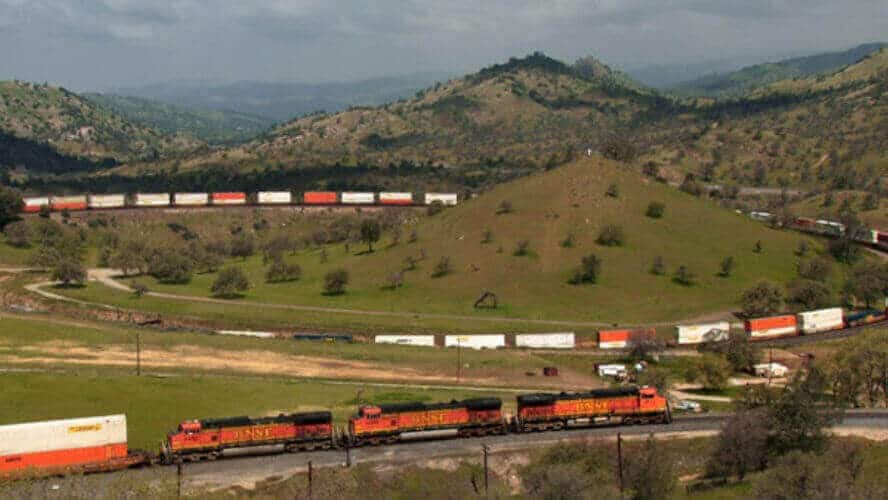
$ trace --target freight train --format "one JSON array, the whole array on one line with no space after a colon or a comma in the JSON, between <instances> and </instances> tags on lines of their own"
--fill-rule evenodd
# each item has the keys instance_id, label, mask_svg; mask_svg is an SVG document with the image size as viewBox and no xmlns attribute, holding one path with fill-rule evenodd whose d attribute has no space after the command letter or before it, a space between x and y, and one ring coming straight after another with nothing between
<instances>
[{"instance_id":1,"label":"freight train","mask_svg":"<svg viewBox=\"0 0 888 500\"><path fill-rule=\"evenodd\" d=\"M437 203L447 206L455 206L458 202L458 193L431 193L416 194L409 192L340 192L326 191L306 192L295 195L289 191L262 191L257 193L235 192L223 192L201 193L187 192L165 193L99 194L60 196L49 196L27 197L23 199L25 213L36 213L42 210L65 211L105 210L127 208L191 208L213 206L352 206L406 206L431 205Z\"/></svg>"},{"instance_id":2,"label":"freight train","mask_svg":"<svg viewBox=\"0 0 888 500\"><path fill-rule=\"evenodd\" d=\"M847 230L846 225L840 222L823 219L816 219L805 217L796 217L786 225L787 228L813 234L835 238L845 236ZM877 248L888 252L888 232L870 228L861 227L852 235L852 239L858 243ZM758 221L773 223L777 220L776 216L769 212L749 212L749 217Z\"/></svg>"},{"instance_id":3,"label":"freight train","mask_svg":"<svg viewBox=\"0 0 888 500\"><path fill-rule=\"evenodd\" d=\"M0 479L117 470L139 466L214 460L223 456L228 451L275 445L283 452L292 452L389 444L418 439L462 438L479 436L540 431L557 431L572 427L623 424L671 423L672 417L669 401L652 387L626 387L576 393L530 394L517 396L517 415L510 417L502 412L502 400L498 398L483 398L429 404L420 402L361 406L344 429L336 429L329 411L288 414L265 418L236 417L185 421L165 437L158 455L128 449L126 415L120 415L0 426Z\"/></svg>"}]
</instances>

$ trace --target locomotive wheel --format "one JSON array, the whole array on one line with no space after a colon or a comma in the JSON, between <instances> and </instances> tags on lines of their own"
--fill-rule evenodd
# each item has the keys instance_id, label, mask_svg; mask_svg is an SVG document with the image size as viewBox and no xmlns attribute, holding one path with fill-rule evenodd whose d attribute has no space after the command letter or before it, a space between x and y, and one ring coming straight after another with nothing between
<instances>
[{"instance_id":1,"label":"locomotive wheel","mask_svg":"<svg viewBox=\"0 0 888 500\"><path fill-rule=\"evenodd\" d=\"M552 430L556 431L560 431L564 429L565 427L564 423L562 422L557 422L552 426Z\"/></svg>"},{"instance_id":2,"label":"locomotive wheel","mask_svg":"<svg viewBox=\"0 0 888 500\"><path fill-rule=\"evenodd\" d=\"M399 440L397 436L389 436L385 441L386 444L396 444Z\"/></svg>"}]
</instances>

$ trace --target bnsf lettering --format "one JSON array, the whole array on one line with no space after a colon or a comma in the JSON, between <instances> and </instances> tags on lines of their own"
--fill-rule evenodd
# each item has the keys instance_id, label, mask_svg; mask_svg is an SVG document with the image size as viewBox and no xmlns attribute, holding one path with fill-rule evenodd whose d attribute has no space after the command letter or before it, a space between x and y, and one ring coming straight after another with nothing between
<instances>
[{"instance_id":1,"label":"bnsf lettering","mask_svg":"<svg viewBox=\"0 0 888 500\"><path fill-rule=\"evenodd\" d=\"M272 438L272 427L254 427L252 428L246 428L234 431L232 436L236 440L260 440Z\"/></svg>"}]
</instances>

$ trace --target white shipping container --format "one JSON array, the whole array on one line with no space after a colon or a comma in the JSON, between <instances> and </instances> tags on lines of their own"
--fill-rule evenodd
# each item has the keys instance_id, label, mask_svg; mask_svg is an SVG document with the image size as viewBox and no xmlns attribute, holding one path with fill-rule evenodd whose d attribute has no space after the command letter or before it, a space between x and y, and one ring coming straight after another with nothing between
<instances>
[{"instance_id":1,"label":"white shipping container","mask_svg":"<svg viewBox=\"0 0 888 500\"><path fill-rule=\"evenodd\" d=\"M568 333L532 334L522 334L516 335L516 347L523 348L571 349L575 347L575 334L571 332Z\"/></svg>"},{"instance_id":2,"label":"white shipping container","mask_svg":"<svg viewBox=\"0 0 888 500\"><path fill-rule=\"evenodd\" d=\"M23 199L25 206L32 207L49 206L49 197L29 197Z\"/></svg>"},{"instance_id":3,"label":"white shipping container","mask_svg":"<svg viewBox=\"0 0 888 500\"><path fill-rule=\"evenodd\" d=\"M87 204L87 196L83 195L72 195L70 196L54 196L50 199L52 204L63 204L80 203Z\"/></svg>"},{"instance_id":4,"label":"white shipping container","mask_svg":"<svg viewBox=\"0 0 888 500\"><path fill-rule=\"evenodd\" d=\"M843 310L840 308L832 308L799 313L797 316L799 330L803 333L807 334L833 330L842 328L844 325Z\"/></svg>"},{"instance_id":5,"label":"white shipping container","mask_svg":"<svg viewBox=\"0 0 888 500\"><path fill-rule=\"evenodd\" d=\"M37 422L0 426L0 457L5 456L102 446L127 443L127 428L125 414L108 416Z\"/></svg>"},{"instance_id":6,"label":"white shipping container","mask_svg":"<svg viewBox=\"0 0 888 500\"><path fill-rule=\"evenodd\" d=\"M259 192L257 195L257 202L260 204L292 204L292 194L288 191L283 192Z\"/></svg>"},{"instance_id":7,"label":"white shipping container","mask_svg":"<svg viewBox=\"0 0 888 500\"><path fill-rule=\"evenodd\" d=\"M90 195L88 205L91 208L117 208L124 207L126 203L125 195L121 194L111 194L109 195Z\"/></svg>"},{"instance_id":8,"label":"white shipping container","mask_svg":"<svg viewBox=\"0 0 888 500\"><path fill-rule=\"evenodd\" d=\"M379 192L379 198L380 202L401 203L412 202L412 193L406 192Z\"/></svg>"},{"instance_id":9,"label":"white shipping container","mask_svg":"<svg viewBox=\"0 0 888 500\"><path fill-rule=\"evenodd\" d=\"M251 331L243 331L223 330L219 330L214 333L222 335L243 336L261 338L275 338L276 334L271 332Z\"/></svg>"},{"instance_id":10,"label":"white shipping container","mask_svg":"<svg viewBox=\"0 0 888 500\"><path fill-rule=\"evenodd\" d=\"M380 344L391 344L415 346L430 347L435 347L435 339L433 335L377 335L375 338L375 343Z\"/></svg>"},{"instance_id":11,"label":"white shipping container","mask_svg":"<svg viewBox=\"0 0 888 500\"><path fill-rule=\"evenodd\" d=\"M341 203L346 204L373 204L375 201L375 194L371 192L341 192Z\"/></svg>"},{"instance_id":12,"label":"white shipping container","mask_svg":"<svg viewBox=\"0 0 888 500\"><path fill-rule=\"evenodd\" d=\"M458 199L458 195L455 193L425 193L425 204L430 205L436 201L440 202L445 205L453 206L457 205Z\"/></svg>"},{"instance_id":13,"label":"white shipping container","mask_svg":"<svg viewBox=\"0 0 888 500\"><path fill-rule=\"evenodd\" d=\"M717 322L713 323L696 325L680 325L676 326L677 344L698 344L706 342L714 342L727 340L731 325L727 322Z\"/></svg>"},{"instance_id":14,"label":"white shipping container","mask_svg":"<svg viewBox=\"0 0 888 500\"><path fill-rule=\"evenodd\" d=\"M138 193L134 195L134 202L135 206L143 207L154 206L170 206L170 195L167 193L157 193L153 194L145 193Z\"/></svg>"},{"instance_id":15,"label":"white shipping container","mask_svg":"<svg viewBox=\"0 0 888 500\"><path fill-rule=\"evenodd\" d=\"M623 364L602 364L597 367L599 377L603 377L608 376L616 377L624 375L627 373L626 366Z\"/></svg>"},{"instance_id":16,"label":"white shipping container","mask_svg":"<svg viewBox=\"0 0 888 500\"><path fill-rule=\"evenodd\" d=\"M505 335L449 335L445 337L445 347L455 347L468 348L477 350L486 349L493 349L505 347Z\"/></svg>"},{"instance_id":17,"label":"white shipping container","mask_svg":"<svg viewBox=\"0 0 888 500\"><path fill-rule=\"evenodd\" d=\"M207 205L209 201L209 197L208 193L175 193L173 196L174 204L178 206L200 206Z\"/></svg>"}]
</instances>

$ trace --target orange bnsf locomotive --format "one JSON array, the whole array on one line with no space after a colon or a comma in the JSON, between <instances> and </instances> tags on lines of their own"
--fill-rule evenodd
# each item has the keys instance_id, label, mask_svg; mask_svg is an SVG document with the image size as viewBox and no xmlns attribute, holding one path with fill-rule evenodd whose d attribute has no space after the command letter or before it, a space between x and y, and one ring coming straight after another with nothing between
<instances>
[{"instance_id":1,"label":"orange bnsf locomotive","mask_svg":"<svg viewBox=\"0 0 888 500\"><path fill-rule=\"evenodd\" d=\"M517 432L552 430L561 430L569 426L612 424L670 423L672 419L668 402L666 398L658 394L656 388L641 388L633 387L596 390L581 393L533 394L518 396L517 400L518 406L513 425Z\"/></svg>"},{"instance_id":2,"label":"orange bnsf locomotive","mask_svg":"<svg viewBox=\"0 0 888 500\"><path fill-rule=\"evenodd\" d=\"M329 411L308 413L282 414L276 417L253 419L245 416L237 417L186 421L180 424L177 431L169 433L162 445L161 462L170 463L208 459L213 460L219 457L225 449L240 448L270 445L284 445L284 449L289 452L332 448L335 444L333 433L332 416Z\"/></svg>"},{"instance_id":3,"label":"orange bnsf locomotive","mask_svg":"<svg viewBox=\"0 0 888 500\"><path fill-rule=\"evenodd\" d=\"M350 419L346 438L348 446L376 445L387 443L394 443L402 439L454 436L465 437L507 433L507 422L502 413L502 401L496 397L433 404L417 403L404 403L361 407L357 415Z\"/></svg>"}]
</instances>

